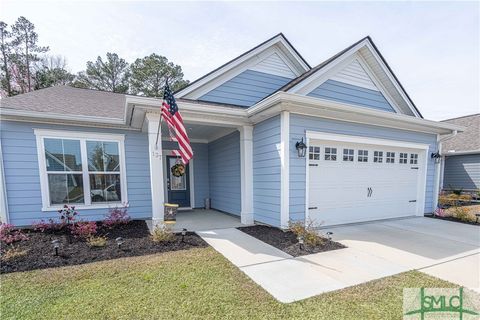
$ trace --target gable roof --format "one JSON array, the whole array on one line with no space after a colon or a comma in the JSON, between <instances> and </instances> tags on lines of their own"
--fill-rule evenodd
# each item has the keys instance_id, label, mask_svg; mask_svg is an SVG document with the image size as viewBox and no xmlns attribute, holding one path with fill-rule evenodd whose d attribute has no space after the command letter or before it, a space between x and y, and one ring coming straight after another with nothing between
<instances>
[{"instance_id":1,"label":"gable roof","mask_svg":"<svg viewBox=\"0 0 480 320\"><path fill-rule=\"evenodd\" d=\"M176 97L183 97L194 91L196 89L234 68L238 64L247 60L251 57L277 44L281 44L289 54L292 59L298 64L297 68L302 70L300 73L310 69L311 67L308 63L291 44L289 40L285 37L283 33L279 33L240 55L192 82L184 88L178 90L174 93Z\"/></svg>"},{"instance_id":2,"label":"gable roof","mask_svg":"<svg viewBox=\"0 0 480 320\"><path fill-rule=\"evenodd\" d=\"M478 151L480 154L480 114L475 114L456 118L443 120L442 122L453 123L451 124L460 125L466 127L466 128L463 132L459 132L456 136L443 142L442 148L445 154L451 151L459 152Z\"/></svg>"},{"instance_id":3,"label":"gable roof","mask_svg":"<svg viewBox=\"0 0 480 320\"><path fill-rule=\"evenodd\" d=\"M410 97L404 89L404 88L380 52L374 43L370 36L366 36L326 60L318 65L309 70L298 77L294 79L278 90L287 92L292 90L298 85L305 81L307 81L313 76L328 66L332 64L338 59L347 53L351 50L363 43L369 43L379 58L381 63L383 63L388 73L392 76L394 84L398 85L398 90L401 91L400 94L404 94L407 101L411 106L420 118L424 118Z\"/></svg>"},{"instance_id":4,"label":"gable roof","mask_svg":"<svg viewBox=\"0 0 480 320\"><path fill-rule=\"evenodd\" d=\"M88 89L84 89L61 85L38 90L10 97L0 99L0 108L36 113L64 115L74 115L88 117L99 117L119 120L123 120L125 115L125 94L115 93Z\"/></svg>"}]
</instances>

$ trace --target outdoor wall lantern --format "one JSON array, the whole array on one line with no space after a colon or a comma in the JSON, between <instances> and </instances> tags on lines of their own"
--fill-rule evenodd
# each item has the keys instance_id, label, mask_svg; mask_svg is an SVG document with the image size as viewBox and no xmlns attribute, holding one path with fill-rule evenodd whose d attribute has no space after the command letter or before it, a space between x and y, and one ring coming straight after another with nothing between
<instances>
[{"instance_id":1,"label":"outdoor wall lantern","mask_svg":"<svg viewBox=\"0 0 480 320\"><path fill-rule=\"evenodd\" d=\"M295 146L298 153L298 157L303 158L301 157L305 157L307 147L305 143L303 141L303 136L301 140L301 141L296 142Z\"/></svg>"},{"instance_id":2,"label":"outdoor wall lantern","mask_svg":"<svg viewBox=\"0 0 480 320\"><path fill-rule=\"evenodd\" d=\"M431 158L435 160L435 163L439 163L441 158L441 156L439 152L438 151L434 153L431 153Z\"/></svg>"}]
</instances>

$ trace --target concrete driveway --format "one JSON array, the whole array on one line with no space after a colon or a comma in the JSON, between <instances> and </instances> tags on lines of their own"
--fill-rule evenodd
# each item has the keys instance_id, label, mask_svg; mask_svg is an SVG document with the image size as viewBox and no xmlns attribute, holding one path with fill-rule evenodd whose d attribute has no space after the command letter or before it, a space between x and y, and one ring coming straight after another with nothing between
<instances>
[{"instance_id":1,"label":"concrete driveway","mask_svg":"<svg viewBox=\"0 0 480 320\"><path fill-rule=\"evenodd\" d=\"M422 217L409 218L326 228L322 232L330 231L334 232L334 240L342 242L349 247L389 261L400 267L410 270L415 269L451 282L480 291L480 228L476 226Z\"/></svg>"},{"instance_id":2,"label":"concrete driveway","mask_svg":"<svg viewBox=\"0 0 480 320\"><path fill-rule=\"evenodd\" d=\"M480 227L426 218L413 218L374 222L325 228L321 232L333 231L333 240L346 244L347 248L303 256L295 258L269 245L234 228L221 229L198 232L200 236L241 270L281 302L293 302L326 292L340 289L380 278L415 269L460 285L471 288L480 292Z\"/></svg>"}]
</instances>

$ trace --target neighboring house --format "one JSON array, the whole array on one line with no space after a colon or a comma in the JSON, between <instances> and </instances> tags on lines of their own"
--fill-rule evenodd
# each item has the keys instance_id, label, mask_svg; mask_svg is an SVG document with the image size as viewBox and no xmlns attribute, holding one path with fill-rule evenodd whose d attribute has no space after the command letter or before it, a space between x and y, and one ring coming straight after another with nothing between
<instances>
[{"instance_id":1,"label":"neighboring house","mask_svg":"<svg viewBox=\"0 0 480 320\"><path fill-rule=\"evenodd\" d=\"M163 202L174 202L185 208L203 208L205 198L210 198L212 208L241 217L243 223L259 222L286 228L289 221L309 219L329 225L416 215L421 216L434 210L440 177L439 165L430 155L437 152L439 139L463 128L454 124L424 120L369 36L362 39L316 67L311 68L284 36L279 34L202 77L175 94L193 146L194 156L183 178L172 177L170 167L177 162L168 151L176 148L176 144L167 140L168 133L163 126L157 142L161 100L157 99L60 86L41 90L1 100L2 202L2 219L18 225L27 225L37 220L55 217L57 209L65 203L75 204L84 219L101 219L109 207L128 201L130 216L163 221ZM301 156L295 146L302 141L307 145L306 156Z\"/></svg>"},{"instance_id":2,"label":"neighboring house","mask_svg":"<svg viewBox=\"0 0 480 320\"><path fill-rule=\"evenodd\" d=\"M442 122L463 126L466 128L464 132L459 133L452 138L445 141L442 145L443 182L442 183L443 189L449 190L456 189L462 189L465 191L474 191L480 189L480 114L476 114L467 116L445 120Z\"/></svg>"}]
</instances>

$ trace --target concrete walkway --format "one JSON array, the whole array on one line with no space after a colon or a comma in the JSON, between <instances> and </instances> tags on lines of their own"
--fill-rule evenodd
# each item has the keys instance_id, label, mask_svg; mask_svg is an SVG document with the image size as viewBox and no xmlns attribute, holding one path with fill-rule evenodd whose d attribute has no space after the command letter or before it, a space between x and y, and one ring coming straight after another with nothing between
<instances>
[{"instance_id":1,"label":"concrete walkway","mask_svg":"<svg viewBox=\"0 0 480 320\"><path fill-rule=\"evenodd\" d=\"M278 300L285 303L300 300L320 294L415 269L458 284L479 290L480 284L479 274L480 266L479 231L478 227L424 218L413 218L331 228L334 233L335 240L345 244L348 248L294 258L280 250L269 245L234 228L197 232L203 239Z\"/></svg>"}]
</instances>

